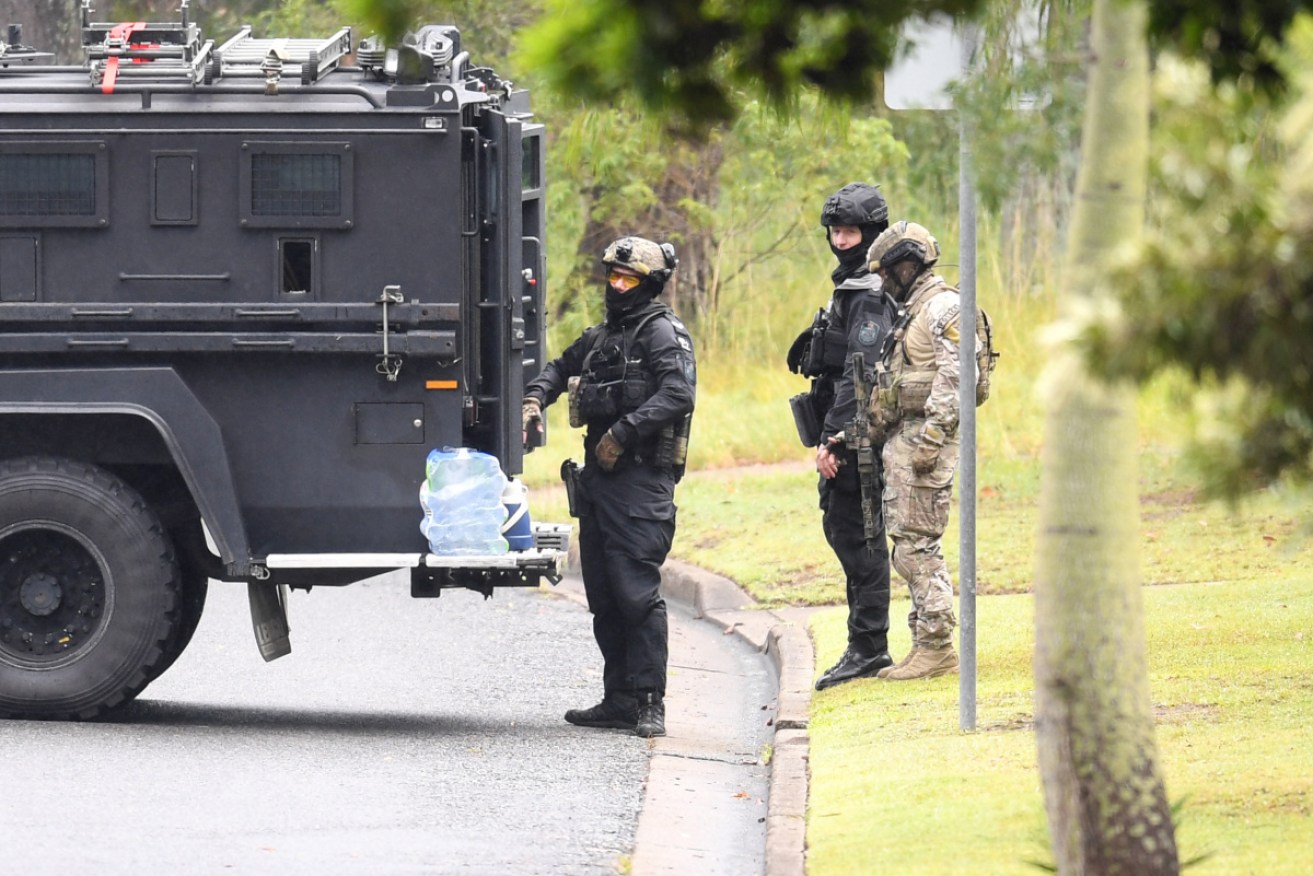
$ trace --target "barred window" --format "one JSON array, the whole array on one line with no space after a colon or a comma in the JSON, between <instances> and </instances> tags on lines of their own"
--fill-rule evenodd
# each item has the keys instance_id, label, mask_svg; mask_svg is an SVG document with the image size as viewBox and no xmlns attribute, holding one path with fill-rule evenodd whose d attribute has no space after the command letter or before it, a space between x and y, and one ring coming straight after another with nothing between
<instances>
[{"instance_id":1,"label":"barred window","mask_svg":"<svg viewBox=\"0 0 1313 876\"><path fill-rule=\"evenodd\" d=\"M342 176L340 156L329 154L290 154L262 153L251 155L252 213L257 216L297 216L320 217L339 216L342 212Z\"/></svg>"},{"instance_id":2,"label":"barred window","mask_svg":"<svg viewBox=\"0 0 1313 876\"><path fill-rule=\"evenodd\" d=\"M243 227L296 229L309 228L350 229L353 225L354 150L349 142L268 142L246 141L241 144L239 219Z\"/></svg>"},{"instance_id":3,"label":"barred window","mask_svg":"<svg viewBox=\"0 0 1313 876\"><path fill-rule=\"evenodd\" d=\"M94 154L38 153L0 153L0 217L64 217L95 216L97 212L96 160Z\"/></svg>"}]
</instances>

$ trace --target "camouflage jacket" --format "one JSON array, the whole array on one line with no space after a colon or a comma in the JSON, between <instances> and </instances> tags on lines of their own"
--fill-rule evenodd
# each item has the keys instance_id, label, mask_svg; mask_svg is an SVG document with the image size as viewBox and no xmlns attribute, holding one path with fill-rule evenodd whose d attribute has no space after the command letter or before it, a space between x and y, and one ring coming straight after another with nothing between
<instances>
[{"instance_id":1,"label":"camouflage jacket","mask_svg":"<svg viewBox=\"0 0 1313 876\"><path fill-rule=\"evenodd\" d=\"M898 331L887 364L896 387L898 407L904 420L924 418L928 426L938 427L946 437L955 437L959 423L960 343L960 297L957 289L950 286L937 274L926 272L914 284L908 295L902 327Z\"/></svg>"}]
</instances>

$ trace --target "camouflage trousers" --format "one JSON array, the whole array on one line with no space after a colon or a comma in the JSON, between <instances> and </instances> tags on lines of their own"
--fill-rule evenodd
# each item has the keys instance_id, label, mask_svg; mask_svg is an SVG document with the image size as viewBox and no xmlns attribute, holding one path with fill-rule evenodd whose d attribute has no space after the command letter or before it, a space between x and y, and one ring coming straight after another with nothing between
<instances>
[{"instance_id":1,"label":"camouflage trousers","mask_svg":"<svg viewBox=\"0 0 1313 876\"><path fill-rule=\"evenodd\" d=\"M883 451L885 484L883 499L886 530L890 540L892 565L908 585L913 605L908 617L914 647L943 648L951 646L953 629L956 623L953 607L953 586L942 551L942 538L948 519L952 483L959 457L958 441L950 439L940 451L938 461L933 471L926 475L915 475L911 462L912 451L923 420L903 421L885 445Z\"/></svg>"}]
</instances>

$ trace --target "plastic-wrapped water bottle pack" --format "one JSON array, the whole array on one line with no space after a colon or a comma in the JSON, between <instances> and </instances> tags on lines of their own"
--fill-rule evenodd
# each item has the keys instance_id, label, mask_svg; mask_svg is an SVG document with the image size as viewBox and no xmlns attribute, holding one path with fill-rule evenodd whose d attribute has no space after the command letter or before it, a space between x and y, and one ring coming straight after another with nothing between
<instances>
[{"instance_id":1,"label":"plastic-wrapped water bottle pack","mask_svg":"<svg viewBox=\"0 0 1313 876\"><path fill-rule=\"evenodd\" d=\"M509 550L508 542L502 534L502 527L507 518L507 510L501 499L507 483L496 457L467 448L445 448L429 452L426 464L426 477L419 494L424 513L421 528L433 553L443 556L502 554Z\"/></svg>"}]
</instances>

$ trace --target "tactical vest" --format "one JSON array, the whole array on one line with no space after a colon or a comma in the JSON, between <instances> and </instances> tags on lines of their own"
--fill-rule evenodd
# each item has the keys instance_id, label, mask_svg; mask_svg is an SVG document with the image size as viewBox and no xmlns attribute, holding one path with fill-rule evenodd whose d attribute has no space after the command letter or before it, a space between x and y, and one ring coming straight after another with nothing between
<instances>
[{"instance_id":1,"label":"tactical vest","mask_svg":"<svg viewBox=\"0 0 1313 876\"><path fill-rule=\"evenodd\" d=\"M801 372L805 377L837 377L843 374L847 362L849 338L846 327L833 325L829 309L821 309L817 313L810 331L810 341L805 354ZM878 289L878 276L864 274L846 280L836 288L836 296L839 292Z\"/></svg>"},{"instance_id":2,"label":"tactical vest","mask_svg":"<svg viewBox=\"0 0 1313 876\"><path fill-rule=\"evenodd\" d=\"M570 404L572 419L577 415L580 425L594 425L607 429L622 417L638 409L657 392L656 378L645 358L634 358L631 353L636 338L643 328L655 318L668 315L669 311L658 308L631 325L617 331L605 325L598 326L583 359L578 381L571 388ZM645 461L656 467L675 469L678 476L683 474L692 415L685 415L680 422L663 426L655 437L627 455L630 459ZM676 321L676 331L691 343L686 331Z\"/></svg>"},{"instance_id":3,"label":"tactical vest","mask_svg":"<svg viewBox=\"0 0 1313 876\"><path fill-rule=\"evenodd\" d=\"M879 372L877 391L872 394L872 415L877 414L887 421L891 418L916 418L925 416L925 408L938 369L912 368L912 358L907 349L907 329L933 295L925 295L910 309L901 314L889 336ZM976 361L976 406L983 404L989 398L991 377L999 355L992 347L992 325L987 313L978 306L975 329L977 342ZM960 295L958 289L941 282L941 288ZM928 355L933 362L933 351L923 351L922 360Z\"/></svg>"}]
</instances>

